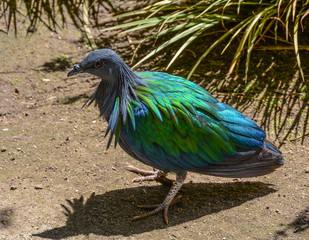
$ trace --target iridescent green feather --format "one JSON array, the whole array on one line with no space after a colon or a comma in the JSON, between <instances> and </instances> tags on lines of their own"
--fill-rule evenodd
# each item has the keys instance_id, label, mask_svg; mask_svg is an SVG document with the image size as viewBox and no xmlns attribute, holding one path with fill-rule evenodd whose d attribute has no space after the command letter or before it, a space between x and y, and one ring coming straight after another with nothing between
<instances>
[{"instance_id":1,"label":"iridescent green feather","mask_svg":"<svg viewBox=\"0 0 309 240\"><path fill-rule=\"evenodd\" d=\"M128 104L127 109L130 121L134 130L135 130L136 126L135 123L135 119L133 111L131 104Z\"/></svg>"},{"instance_id":2,"label":"iridescent green feather","mask_svg":"<svg viewBox=\"0 0 309 240\"><path fill-rule=\"evenodd\" d=\"M152 113L153 113L162 121L163 121L162 117L158 108L156 105L157 105L157 101L156 103L155 98L150 95L147 96L141 93L139 93L138 96L143 102L144 103L148 106Z\"/></svg>"},{"instance_id":3,"label":"iridescent green feather","mask_svg":"<svg viewBox=\"0 0 309 240\"><path fill-rule=\"evenodd\" d=\"M158 105L159 110L162 112L167 119L170 119L171 117L167 109L161 105Z\"/></svg>"},{"instance_id":4,"label":"iridescent green feather","mask_svg":"<svg viewBox=\"0 0 309 240\"><path fill-rule=\"evenodd\" d=\"M138 97L148 108L154 117L149 118L149 114L145 120L134 119L143 126L136 126L136 130L134 138L140 137L143 144L143 148L147 148L148 144L156 144L161 147L169 155L176 157L182 152L191 153L201 157L195 160L195 164L202 165L202 161L209 162L222 161L224 154L235 154L235 146L227 136L226 130L223 125L217 125L213 122L218 122L219 117L214 108L210 105L205 104L205 100L210 96L198 88L192 88L192 83L177 77L177 81L171 81L161 75L155 76L151 73L149 78L147 72L139 73L145 82L151 83L148 87L142 86L136 88L135 91ZM170 159L171 164L179 164L174 160ZM211 95L211 102L216 101Z\"/></svg>"}]
</instances>

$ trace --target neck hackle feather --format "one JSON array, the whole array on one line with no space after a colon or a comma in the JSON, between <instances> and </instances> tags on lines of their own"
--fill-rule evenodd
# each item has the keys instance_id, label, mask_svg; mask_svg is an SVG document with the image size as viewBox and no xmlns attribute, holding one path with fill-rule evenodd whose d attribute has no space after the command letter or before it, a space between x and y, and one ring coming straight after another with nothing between
<instances>
[{"instance_id":1,"label":"neck hackle feather","mask_svg":"<svg viewBox=\"0 0 309 240\"><path fill-rule=\"evenodd\" d=\"M89 107L95 100L95 106L98 106L100 110L100 116L103 116L108 122L108 126L105 134L105 138L111 132L108 142L107 149L109 148L113 138L115 135L115 148L118 142L121 126L121 122L125 125L128 114L130 118L133 125L134 121L133 111L131 106L127 104L133 100L140 101L135 92L134 88L138 86L148 86L149 84L143 81L140 76L134 73L126 63L118 56L114 61L115 65L116 73L114 73L114 81L111 83L107 81L102 80L99 85L83 106Z\"/></svg>"}]
</instances>

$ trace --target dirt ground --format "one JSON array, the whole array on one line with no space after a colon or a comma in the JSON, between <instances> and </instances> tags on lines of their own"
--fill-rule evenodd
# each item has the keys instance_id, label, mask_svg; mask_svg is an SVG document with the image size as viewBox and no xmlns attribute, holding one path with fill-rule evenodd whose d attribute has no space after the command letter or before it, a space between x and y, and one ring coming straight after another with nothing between
<instances>
[{"instance_id":1,"label":"dirt ground","mask_svg":"<svg viewBox=\"0 0 309 240\"><path fill-rule=\"evenodd\" d=\"M107 141L104 137L106 122L98 117L98 112L96 108L81 109L82 105L93 90L99 79L86 75L70 78L66 77L67 71L74 63L84 58L89 50L80 40L81 34L71 26L57 33L51 33L41 26L37 32L24 37L27 25L21 25L17 39L13 34L6 35L0 32L0 172L0 239L190 239L309 239L309 138L304 138L300 141L289 141L285 138L281 149L286 160L285 165L272 174L256 178L244 179L225 179L190 173L181 192L183 196L179 202L170 208L168 226L163 222L161 214L138 221L131 221L131 218L145 212L136 205L158 203L163 200L169 188L156 183L130 183L135 175L125 170L126 165L133 165L141 168L150 169L130 157L118 147L105 150ZM251 117L257 112L257 103L237 101L232 103ZM272 130L272 119L269 127L261 117L255 116L257 122L267 127L269 138L273 140L278 134L279 141L285 133ZM299 109L306 106L298 99L291 103L292 109L291 116L298 116ZM299 116L296 124L305 125L307 118L304 109ZM224 101L231 102L229 91L216 92ZM204 79L211 84L219 75L205 73ZM295 66L285 73L290 77L295 73ZM119 53L129 48L121 47L123 39L119 44ZM282 74L279 65L272 74ZM104 46L109 47L110 42L106 40ZM183 73L181 69L173 72Z\"/></svg>"}]
</instances>

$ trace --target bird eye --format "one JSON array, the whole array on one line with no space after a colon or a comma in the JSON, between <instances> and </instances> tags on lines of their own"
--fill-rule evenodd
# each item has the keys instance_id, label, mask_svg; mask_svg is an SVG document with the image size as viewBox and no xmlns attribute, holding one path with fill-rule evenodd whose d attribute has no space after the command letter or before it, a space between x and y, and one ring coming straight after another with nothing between
<instances>
[{"instance_id":1,"label":"bird eye","mask_svg":"<svg viewBox=\"0 0 309 240\"><path fill-rule=\"evenodd\" d=\"M102 61L98 61L95 63L95 67L98 68L102 67L104 64L104 62Z\"/></svg>"}]
</instances>

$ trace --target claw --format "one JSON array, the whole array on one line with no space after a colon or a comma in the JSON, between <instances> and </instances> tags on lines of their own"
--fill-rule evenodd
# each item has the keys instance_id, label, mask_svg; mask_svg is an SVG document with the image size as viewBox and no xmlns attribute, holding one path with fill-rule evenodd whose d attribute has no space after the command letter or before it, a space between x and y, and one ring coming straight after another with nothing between
<instances>
[{"instance_id":1,"label":"claw","mask_svg":"<svg viewBox=\"0 0 309 240\"><path fill-rule=\"evenodd\" d=\"M136 207L140 208L149 209L153 209L157 208L160 204L156 204L152 205L139 205Z\"/></svg>"},{"instance_id":2,"label":"claw","mask_svg":"<svg viewBox=\"0 0 309 240\"><path fill-rule=\"evenodd\" d=\"M136 207L147 209L155 209L147 213L137 216L133 217L132 221L133 220L137 220L151 216L156 214L163 210L163 218L165 223L168 224L168 211L169 207L173 205L178 202L182 195L179 195L173 199L169 205L165 205L164 203L151 205L139 205Z\"/></svg>"},{"instance_id":3,"label":"claw","mask_svg":"<svg viewBox=\"0 0 309 240\"><path fill-rule=\"evenodd\" d=\"M148 171L137 168L133 166L129 165L126 169L131 172L142 175L142 176L146 176L155 175L159 172L159 170L153 171Z\"/></svg>"},{"instance_id":4,"label":"claw","mask_svg":"<svg viewBox=\"0 0 309 240\"><path fill-rule=\"evenodd\" d=\"M131 181L133 182L152 181L156 181L161 183L162 184L171 186L175 182L172 180L167 178L165 173L164 172L159 170L149 171L142 170L132 166L129 166L126 168L128 171L144 176L142 177L135 178Z\"/></svg>"},{"instance_id":5,"label":"claw","mask_svg":"<svg viewBox=\"0 0 309 240\"><path fill-rule=\"evenodd\" d=\"M156 180L156 176L152 175L148 176L147 176L135 178L131 181L133 182L137 182L148 181L152 181Z\"/></svg>"},{"instance_id":6,"label":"claw","mask_svg":"<svg viewBox=\"0 0 309 240\"><path fill-rule=\"evenodd\" d=\"M166 224L168 224L168 219L167 215L169 206L163 203L161 204L140 206L139 207L151 209L153 208L155 209L151 211L146 213L139 216L134 216L132 220L136 220L148 217L156 214L163 210L164 210L164 212L163 217Z\"/></svg>"}]
</instances>

